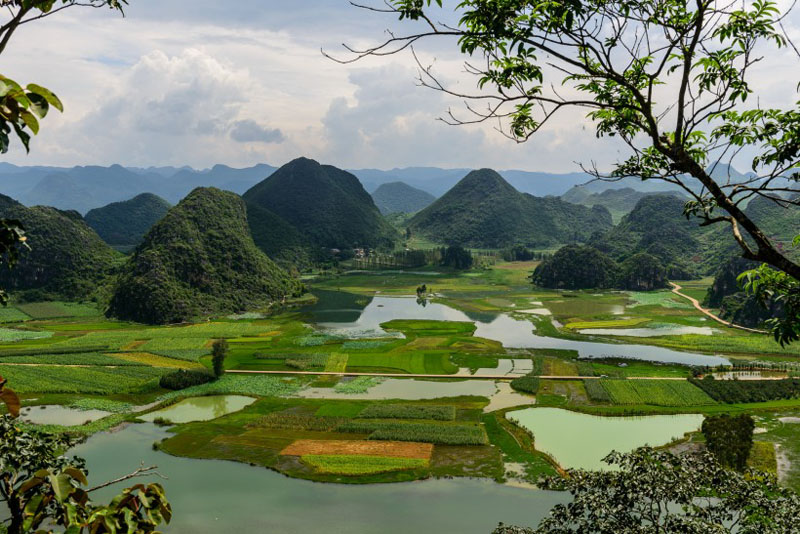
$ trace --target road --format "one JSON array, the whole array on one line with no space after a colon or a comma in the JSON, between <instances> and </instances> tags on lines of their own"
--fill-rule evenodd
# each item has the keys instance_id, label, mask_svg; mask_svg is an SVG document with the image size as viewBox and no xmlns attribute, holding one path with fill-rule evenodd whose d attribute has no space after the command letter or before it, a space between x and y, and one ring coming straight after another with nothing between
<instances>
[{"instance_id":1,"label":"road","mask_svg":"<svg viewBox=\"0 0 800 534\"><path fill-rule=\"evenodd\" d=\"M754 333L767 334L768 332L762 330L750 328L734 324L719 317L706 308L703 308L698 300L679 291L683 288L673 282L669 282L672 287L673 287L672 292L677 295L690 301L697 310L721 324L730 327Z\"/></svg>"}]
</instances>

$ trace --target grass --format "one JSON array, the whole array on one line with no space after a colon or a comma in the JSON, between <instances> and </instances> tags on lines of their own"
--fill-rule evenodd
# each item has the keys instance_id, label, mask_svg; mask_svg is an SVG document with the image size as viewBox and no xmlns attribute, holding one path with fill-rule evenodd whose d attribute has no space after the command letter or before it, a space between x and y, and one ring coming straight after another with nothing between
<instances>
[{"instance_id":1,"label":"grass","mask_svg":"<svg viewBox=\"0 0 800 534\"><path fill-rule=\"evenodd\" d=\"M4 323L21 322L26 321L32 318L17 308L10 306L6 307L0 307L0 323Z\"/></svg>"},{"instance_id":2,"label":"grass","mask_svg":"<svg viewBox=\"0 0 800 534\"><path fill-rule=\"evenodd\" d=\"M45 319L69 317L90 317L102 315L96 304L87 304L68 302L52 301L50 302L38 302L15 305L19 310L34 319Z\"/></svg>"},{"instance_id":3,"label":"grass","mask_svg":"<svg viewBox=\"0 0 800 534\"><path fill-rule=\"evenodd\" d=\"M158 400L163 401L181 397L223 394L231 394L254 395L271 397L276 396L287 396L295 393L300 389L300 385L296 380L273 376L233 375L227 373L215 381L181 390L170 392L160 396Z\"/></svg>"},{"instance_id":4,"label":"grass","mask_svg":"<svg viewBox=\"0 0 800 534\"><path fill-rule=\"evenodd\" d=\"M24 330L12 328L0 328L0 342L15 342L25 340L35 340L49 338L53 336L53 332L47 331Z\"/></svg>"},{"instance_id":5,"label":"grass","mask_svg":"<svg viewBox=\"0 0 800 534\"><path fill-rule=\"evenodd\" d=\"M61 367L44 365L36 367L4 365L0 364L0 375L9 380L9 382L18 393L76 393L99 394L134 393L158 389L158 380L164 370L142 366L113 368L91 367Z\"/></svg>"},{"instance_id":6,"label":"grass","mask_svg":"<svg viewBox=\"0 0 800 534\"><path fill-rule=\"evenodd\" d=\"M351 394L359 394L366 393L371 388L380 383L382 379L378 377L359 376L351 380L338 382L333 388L336 393Z\"/></svg>"},{"instance_id":7,"label":"grass","mask_svg":"<svg viewBox=\"0 0 800 534\"><path fill-rule=\"evenodd\" d=\"M4 356L0 352L0 363L47 365L75 365L98 366L146 366L146 363L118 358L118 357L96 352L88 352L86 353L48 354L25 355L13 356Z\"/></svg>"},{"instance_id":8,"label":"grass","mask_svg":"<svg viewBox=\"0 0 800 534\"><path fill-rule=\"evenodd\" d=\"M698 406L715 404L714 400L701 390L687 381L657 380L603 380L599 382L607 392L612 403L622 405L641 405L639 404L662 406Z\"/></svg>"},{"instance_id":9,"label":"grass","mask_svg":"<svg viewBox=\"0 0 800 534\"><path fill-rule=\"evenodd\" d=\"M367 475L423 467L428 465L428 460L415 458L400 458L354 455L305 455L301 457L303 462L309 465L321 473L351 476L356 475Z\"/></svg>"},{"instance_id":10,"label":"grass","mask_svg":"<svg viewBox=\"0 0 800 534\"><path fill-rule=\"evenodd\" d=\"M748 467L775 475L777 474L777 461L774 444L770 442L760 441L754 441L747 462Z\"/></svg>"},{"instance_id":11,"label":"grass","mask_svg":"<svg viewBox=\"0 0 800 534\"><path fill-rule=\"evenodd\" d=\"M88 410L99 410L114 413L129 413L134 407L134 405L126 402L103 398L98 398L89 397L85 398L79 399L70 404L70 407L85 411Z\"/></svg>"},{"instance_id":12,"label":"grass","mask_svg":"<svg viewBox=\"0 0 800 534\"><path fill-rule=\"evenodd\" d=\"M675 308L679 309L684 308L689 309L693 306L687 301L669 291L663 291L641 292L628 292L629 298L634 302L628 306L632 308L643 306L657 306L665 308Z\"/></svg>"}]
</instances>

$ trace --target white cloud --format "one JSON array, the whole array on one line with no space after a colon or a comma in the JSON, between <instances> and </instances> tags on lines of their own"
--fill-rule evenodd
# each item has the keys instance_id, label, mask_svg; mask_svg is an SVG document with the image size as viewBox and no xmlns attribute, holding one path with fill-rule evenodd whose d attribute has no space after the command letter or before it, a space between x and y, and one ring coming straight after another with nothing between
<instances>
[{"instance_id":1,"label":"white cloud","mask_svg":"<svg viewBox=\"0 0 800 534\"><path fill-rule=\"evenodd\" d=\"M285 137L280 129L276 129L265 127L250 119L247 119L234 122L230 131L230 135L233 140L243 143L253 142L264 143L280 143L284 141Z\"/></svg>"}]
</instances>

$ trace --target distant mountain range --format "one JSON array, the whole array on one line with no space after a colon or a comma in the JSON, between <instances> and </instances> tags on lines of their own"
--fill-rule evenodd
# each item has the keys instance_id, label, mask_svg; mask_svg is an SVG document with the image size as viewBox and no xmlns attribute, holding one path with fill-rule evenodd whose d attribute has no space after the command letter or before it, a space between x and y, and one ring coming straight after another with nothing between
<instances>
[{"instance_id":1,"label":"distant mountain range","mask_svg":"<svg viewBox=\"0 0 800 534\"><path fill-rule=\"evenodd\" d=\"M437 242L481 248L500 248L519 244L536 247L586 240L593 232L610 228L613 220L607 209L601 206L591 208L566 202L556 197L537 197L518 191L498 173L489 168L470 172L443 196L414 216L407 224L413 233Z\"/></svg>"},{"instance_id":2,"label":"distant mountain range","mask_svg":"<svg viewBox=\"0 0 800 534\"><path fill-rule=\"evenodd\" d=\"M436 200L436 197L429 193L411 186L403 182L391 182L380 185L371 195L376 205L383 215L402 213L407 214L414 213L428 206Z\"/></svg>"}]
</instances>

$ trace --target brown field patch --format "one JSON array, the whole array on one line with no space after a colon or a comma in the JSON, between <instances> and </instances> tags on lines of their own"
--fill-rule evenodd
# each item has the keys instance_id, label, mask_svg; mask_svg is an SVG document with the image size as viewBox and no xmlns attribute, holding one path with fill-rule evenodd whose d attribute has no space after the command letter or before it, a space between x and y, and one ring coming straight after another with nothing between
<instances>
[{"instance_id":1,"label":"brown field patch","mask_svg":"<svg viewBox=\"0 0 800 534\"><path fill-rule=\"evenodd\" d=\"M182 369L195 368L203 368L202 364L195 362L180 360L145 352L129 352L127 353L111 353L110 356L124 360L143 364L154 367Z\"/></svg>"},{"instance_id":2,"label":"brown field patch","mask_svg":"<svg viewBox=\"0 0 800 534\"><path fill-rule=\"evenodd\" d=\"M427 443L379 441L329 440L297 440L281 451L281 455L301 456L306 455L357 455L422 459L429 459L433 453L434 445Z\"/></svg>"},{"instance_id":3,"label":"brown field patch","mask_svg":"<svg viewBox=\"0 0 800 534\"><path fill-rule=\"evenodd\" d=\"M149 340L135 340L123 346L121 350L134 350L140 347L148 341Z\"/></svg>"}]
</instances>

